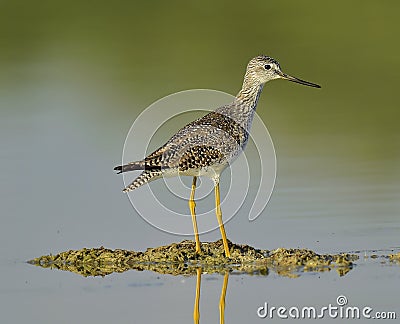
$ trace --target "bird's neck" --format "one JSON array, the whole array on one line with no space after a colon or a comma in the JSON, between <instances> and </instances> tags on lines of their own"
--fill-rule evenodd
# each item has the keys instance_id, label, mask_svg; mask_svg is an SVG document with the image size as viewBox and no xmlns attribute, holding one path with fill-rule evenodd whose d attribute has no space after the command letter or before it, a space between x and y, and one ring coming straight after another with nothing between
<instances>
[{"instance_id":1,"label":"bird's neck","mask_svg":"<svg viewBox=\"0 0 400 324\"><path fill-rule=\"evenodd\" d=\"M255 110L257 106L259 98L264 86L264 84L260 84L258 85L247 87L242 87L242 88L239 92L236 97L236 100L240 102L243 106L248 108L249 109Z\"/></svg>"},{"instance_id":2,"label":"bird's neck","mask_svg":"<svg viewBox=\"0 0 400 324\"><path fill-rule=\"evenodd\" d=\"M252 122L258 101L260 95L264 85L263 84L252 87L243 87L235 98L233 103L219 108L217 112L225 115L232 119L238 124L242 126L249 133Z\"/></svg>"},{"instance_id":3,"label":"bird's neck","mask_svg":"<svg viewBox=\"0 0 400 324\"><path fill-rule=\"evenodd\" d=\"M224 115L235 121L238 124L246 130L248 133L250 130L258 100L264 85L263 84L252 87L243 87L239 92L235 98L232 104L227 105L217 108L216 112Z\"/></svg>"}]
</instances>

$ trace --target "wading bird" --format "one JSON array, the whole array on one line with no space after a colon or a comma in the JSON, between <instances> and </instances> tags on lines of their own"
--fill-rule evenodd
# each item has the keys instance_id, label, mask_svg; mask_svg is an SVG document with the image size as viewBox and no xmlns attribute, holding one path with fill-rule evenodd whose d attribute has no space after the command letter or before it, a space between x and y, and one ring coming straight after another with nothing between
<instances>
[{"instance_id":1,"label":"wading bird","mask_svg":"<svg viewBox=\"0 0 400 324\"><path fill-rule=\"evenodd\" d=\"M231 256L222 219L222 214L220 206L220 198L219 179L222 172L244 149L248 141L250 129L259 97L266 82L276 79L283 79L320 89L319 85L298 79L282 72L279 63L271 57L260 55L250 60L247 66L242 88L232 102L222 106L185 126L169 139L165 144L142 160L133 162L113 168L119 173L136 170L142 170L141 174L128 186L122 191L129 192L147 183L163 177L171 177L181 175L193 177L189 206L192 217L196 246L196 252L200 252L201 248L198 231L195 210L195 197L196 181L198 176L206 176L213 180L215 187L215 194L216 214L222 237L226 257Z\"/></svg>"}]
</instances>

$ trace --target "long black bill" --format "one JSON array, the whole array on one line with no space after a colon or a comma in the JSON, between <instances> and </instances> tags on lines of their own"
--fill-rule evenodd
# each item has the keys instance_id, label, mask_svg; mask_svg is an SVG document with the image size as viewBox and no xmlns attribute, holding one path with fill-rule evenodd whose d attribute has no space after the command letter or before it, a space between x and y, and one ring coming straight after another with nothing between
<instances>
[{"instance_id":1,"label":"long black bill","mask_svg":"<svg viewBox=\"0 0 400 324\"><path fill-rule=\"evenodd\" d=\"M291 81L297 83L307 86L318 88L321 88L321 86L313 83L296 78L281 72L280 75L283 79Z\"/></svg>"}]
</instances>

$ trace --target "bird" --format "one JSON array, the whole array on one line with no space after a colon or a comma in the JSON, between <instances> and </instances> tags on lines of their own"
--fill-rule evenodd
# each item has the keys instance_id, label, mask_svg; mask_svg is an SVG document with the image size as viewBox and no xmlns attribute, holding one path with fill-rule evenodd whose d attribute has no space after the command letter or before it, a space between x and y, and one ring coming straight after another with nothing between
<instances>
[{"instance_id":1,"label":"bird","mask_svg":"<svg viewBox=\"0 0 400 324\"><path fill-rule=\"evenodd\" d=\"M120 173L131 171L143 171L123 191L127 193L157 179L164 177L187 176L193 176L190 196L188 202L191 215L196 246L196 253L201 253L201 248L195 210L196 205L195 196L197 177L204 176L209 178L214 182L215 200L215 209L224 248L225 257L230 258L229 246L222 218L222 214L220 206L220 190L219 186L221 173L244 151L249 138L249 133L260 95L265 84L271 80L282 79L316 88L321 88L319 85L291 76L282 72L279 62L271 57L264 55L258 55L248 62L241 89L231 102L220 107L189 123L172 136L165 144L143 159L115 167L114 170Z\"/></svg>"}]
</instances>

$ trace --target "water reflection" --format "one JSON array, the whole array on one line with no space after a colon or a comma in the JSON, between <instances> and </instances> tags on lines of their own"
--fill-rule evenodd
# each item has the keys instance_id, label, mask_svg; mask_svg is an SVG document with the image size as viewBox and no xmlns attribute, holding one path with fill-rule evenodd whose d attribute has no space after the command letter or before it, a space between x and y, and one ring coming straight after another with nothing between
<instances>
[{"instance_id":1,"label":"water reflection","mask_svg":"<svg viewBox=\"0 0 400 324\"><path fill-rule=\"evenodd\" d=\"M335 269L340 277L344 276L350 271L357 269L357 263L363 266L358 268L364 271L355 271L356 276L362 277L366 266L375 273L377 268L392 266L398 267L400 258L399 248L388 250L355 251L350 254L341 254L342 260L347 256L355 256L359 258L353 262L344 262L339 266L329 265L317 267L312 263L316 261L310 258L306 265L285 267L279 265L279 260L292 259L299 250L293 249L279 249L269 252L269 256L276 255L275 262L255 262L241 265L229 263L229 260L225 258L225 264L203 264L199 261L195 263L185 262L134 262L128 257L134 254L143 256L145 253L122 250L110 250L102 248L98 249L84 249L77 251L69 251L51 256L46 256L35 259L29 262L40 267L73 272L86 277L91 276L105 276L112 273L133 270L141 271L148 270L165 275L181 277L196 277L196 284L191 287L188 294L189 300L194 297L194 302L186 306L188 311L193 304L192 318L195 324L200 322L201 285L205 275L216 274L223 279L218 305L219 309L219 323L225 323L226 294L230 275L252 276L275 277L297 278L312 273L325 273ZM232 296L249 292L250 286L245 285L232 291ZM310 276L305 280L308 290L311 278L321 278L317 276ZM207 305L212 299L205 298L202 302ZM189 248L194 249L194 242L190 241ZM122 255L127 256L125 260L118 257ZM285 284L281 281L277 286L281 287ZM223 254L222 243L219 251ZM203 285L203 294L207 293ZM334 279L335 285L340 281ZM142 294L143 290L134 294ZM206 319L210 314L204 314ZM114 262L107 262L113 258ZM189 314L185 316L190 318ZM233 304L234 297L231 301Z\"/></svg>"},{"instance_id":2,"label":"water reflection","mask_svg":"<svg viewBox=\"0 0 400 324\"><path fill-rule=\"evenodd\" d=\"M199 309L200 301L200 290L201 282L202 268L197 268L196 292L195 299L193 314L193 316L194 324L198 324L200 319L200 313ZM224 275L223 283L220 297L219 302L219 312L220 324L226 323L225 322L225 304L226 292L228 284L229 275L229 271L227 271Z\"/></svg>"}]
</instances>

